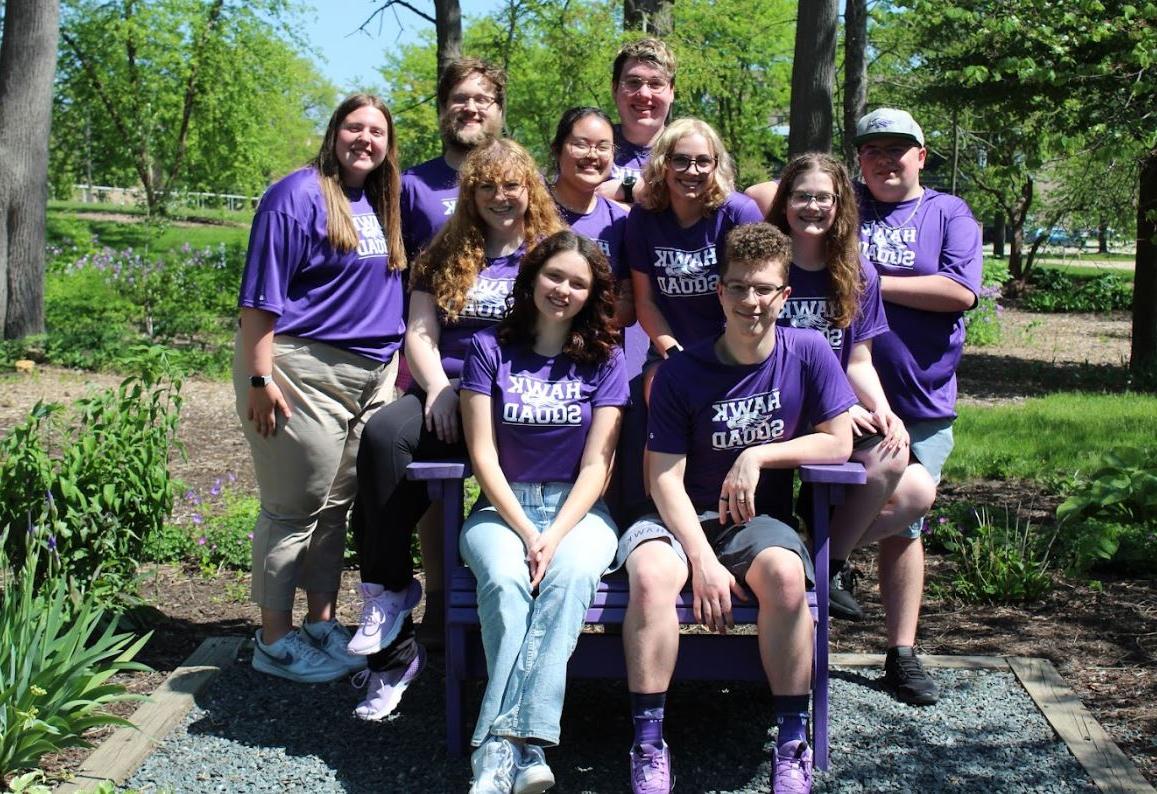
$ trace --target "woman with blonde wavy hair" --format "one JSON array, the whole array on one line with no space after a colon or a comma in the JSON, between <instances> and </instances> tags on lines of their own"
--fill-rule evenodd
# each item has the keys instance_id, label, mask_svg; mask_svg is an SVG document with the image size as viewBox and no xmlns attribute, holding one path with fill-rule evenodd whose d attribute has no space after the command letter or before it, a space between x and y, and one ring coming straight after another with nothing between
<instances>
[{"instance_id":1,"label":"woman with blonde wavy hair","mask_svg":"<svg viewBox=\"0 0 1157 794\"><path fill-rule=\"evenodd\" d=\"M865 464L868 479L865 486L857 489L834 511L831 522L831 558L830 607L832 616L855 620L864 617L851 589L846 560L855 547L891 535L923 514L930 503L932 483L921 466L908 475L908 431L892 410L872 361L872 340L889 332L876 269L861 261L859 249L859 216L850 177L841 162L824 153L809 153L794 158L785 169L766 219L792 238L792 259L788 281L792 289L778 320L781 325L813 329L823 334L842 364L859 402L851 410L855 440L852 458Z\"/></svg>"},{"instance_id":2,"label":"woman with blonde wavy hair","mask_svg":"<svg viewBox=\"0 0 1157 794\"><path fill-rule=\"evenodd\" d=\"M637 316L652 342L651 361L656 361L682 349L683 344L720 335L725 320L715 291L724 258L724 237L735 226L764 220L753 200L734 190L734 165L715 129L701 120L684 117L667 126L654 145L643 178L646 188L644 199L629 213L626 231L628 265L631 269Z\"/></svg>"},{"instance_id":3,"label":"woman with blonde wavy hair","mask_svg":"<svg viewBox=\"0 0 1157 794\"><path fill-rule=\"evenodd\" d=\"M354 711L362 719L379 721L391 713L424 664L425 650L416 642L410 613L421 597L421 588L414 575L410 551L414 526L430 505L424 484L406 480L405 469L412 460L465 457L459 410L459 384L464 358L475 332L496 325L507 313L510 294L527 247L564 228L530 154L513 140L495 139L472 149L459 172L459 195L454 214L413 267L405 351L415 384L367 426L357 462L358 490L351 521L361 560L363 608L360 627L348 645L350 653L368 657L368 696Z\"/></svg>"}]
</instances>

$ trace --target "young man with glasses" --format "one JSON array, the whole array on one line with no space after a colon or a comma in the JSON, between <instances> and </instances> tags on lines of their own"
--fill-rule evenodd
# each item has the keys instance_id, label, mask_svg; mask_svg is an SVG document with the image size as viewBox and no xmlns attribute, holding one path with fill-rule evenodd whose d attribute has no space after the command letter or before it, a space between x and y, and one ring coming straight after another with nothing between
<instances>
[{"instance_id":1,"label":"young man with glasses","mask_svg":"<svg viewBox=\"0 0 1157 794\"><path fill-rule=\"evenodd\" d=\"M439 80L436 93L440 134L443 145L443 155L405 170L401 179L401 205L403 237L409 261L413 262L453 213L458 194L458 170L469 152L486 138L500 135L504 124L506 76L503 70L477 58L463 58L449 63Z\"/></svg>"},{"instance_id":2,"label":"young man with glasses","mask_svg":"<svg viewBox=\"0 0 1157 794\"><path fill-rule=\"evenodd\" d=\"M791 291L787 283L791 247L788 238L768 223L736 227L726 238L727 258L714 292L727 321L723 331L695 341L660 367L652 388L648 432L649 484L657 512L640 519L621 536L616 563L627 567L631 596L623 631L635 736L630 755L633 793L669 792L673 781L669 751L662 737L665 700L677 657L679 638L676 598L687 580L691 581L696 619L712 631L725 633L732 622L732 599L755 597L759 605L758 632L764 669L773 692L772 709L779 733L772 754L772 791L808 792L811 788L812 753L806 742L814 630L805 595L815 577L809 553L791 523L791 470L803 462L846 462L853 443L849 408L857 401L826 339L807 330L779 327L775 322Z\"/></svg>"},{"instance_id":3,"label":"young man with glasses","mask_svg":"<svg viewBox=\"0 0 1157 794\"><path fill-rule=\"evenodd\" d=\"M883 107L859 119L855 138L863 181L859 189L861 255L876 268L890 331L875 339L871 357L894 412L903 420L910 435L910 471L922 466L936 483L952 447L957 387L955 371L962 355L965 335L963 313L975 305L980 286L982 261L980 228L964 200L921 186L920 175L927 159L923 131L907 111ZM901 701L919 706L937 703L939 689L920 664L914 649L923 586L924 564L921 518L899 534L879 541L880 588L885 610L887 639L885 683Z\"/></svg>"},{"instance_id":4,"label":"young man with glasses","mask_svg":"<svg viewBox=\"0 0 1157 794\"><path fill-rule=\"evenodd\" d=\"M661 39L645 38L624 44L614 61L612 71L612 91L621 123L614 128L616 149L611 178L601 189L603 195L629 205L638 200L643 189L639 181L650 156L652 146L665 128L674 96L676 65L675 56Z\"/></svg>"}]
</instances>

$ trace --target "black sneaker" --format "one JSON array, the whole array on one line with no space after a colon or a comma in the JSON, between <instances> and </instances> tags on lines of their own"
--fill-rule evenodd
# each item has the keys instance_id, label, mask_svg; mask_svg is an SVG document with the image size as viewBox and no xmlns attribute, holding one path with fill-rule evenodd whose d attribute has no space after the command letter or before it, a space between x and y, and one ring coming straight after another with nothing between
<instances>
[{"instance_id":1,"label":"black sneaker","mask_svg":"<svg viewBox=\"0 0 1157 794\"><path fill-rule=\"evenodd\" d=\"M829 584L829 615L834 618L852 621L861 621L864 617L863 610L854 597L855 581L858 577L854 568L846 567L831 576Z\"/></svg>"},{"instance_id":2,"label":"black sneaker","mask_svg":"<svg viewBox=\"0 0 1157 794\"><path fill-rule=\"evenodd\" d=\"M932 705L938 702L938 687L924 669L912 647L902 646L888 649L886 656L884 683L886 687L892 691L899 701L912 705Z\"/></svg>"}]
</instances>

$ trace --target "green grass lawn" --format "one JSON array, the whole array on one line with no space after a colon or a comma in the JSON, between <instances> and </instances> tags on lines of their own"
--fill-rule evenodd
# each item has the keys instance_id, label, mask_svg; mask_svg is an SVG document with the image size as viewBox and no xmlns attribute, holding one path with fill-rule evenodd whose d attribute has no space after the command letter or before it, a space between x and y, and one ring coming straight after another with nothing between
<instances>
[{"instance_id":1,"label":"green grass lawn","mask_svg":"<svg viewBox=\"0 0 1157 794\"><path fill-rule=\"evenodd\" d=\"M175 207L170 210L170 218L176 220L203 221L209 223L249 225L253 216L252 209L234 211L221 208L211 208ZM91 203L72 201L49 200L48 211L96 213L127 215L147 217L147 208L143 206L105 203Z\"/></svg>"},{"instance_id":2,"label":"green grass lawn","mask_svg":"<svg viewBox=\"0 0 1157 794\"><path fill-rule=\"evenodd\" d=\"M101 220L78 217L73 209L50 209L47 218L47 239L50 244L66 244L72 240L96 236L102 244L115 249L131 248L158 252L177 250L186 243L193 248L204 248L221 244L246 246L249 232L247 218L244 226L208 224L193 226L180 226L173 223L152 224L146 223L127 223L116 220Z\"/></svg>"},{"instance_id":3,"label":"green grass lawn","mask_svg":"<svg viewBox=\"0 0 1157 794\"><path fill-rule=\"evenodd\" d=\"M1081 264L1079 260L1070 260L1063 262L1056 260L1038 260L1034 264L1034 269L1038 267L1056 270L1071 276L1088 278L1110 273L1118 276L1131 285L1134 280L1134 270L1093 264ZM1130 263L1134 261L1130 256L1126 261Z\"/></svg>"},{"instance_id":4,"label":"green grass lawn","mask_svg":"<svg viewBox=\"0 0 1157 794\"><path fill-rule=\"evenodd\" d=\"M1134 394L1109 395L1062 392L1013 404L990 407L960 406L955 431L956 446L945 467L944 476L951 479L983 478L1044 480L1088 469L1104 451L1121 446L1153 446L1157 437L1157 396Z\"/></svg>"}]
</instances>

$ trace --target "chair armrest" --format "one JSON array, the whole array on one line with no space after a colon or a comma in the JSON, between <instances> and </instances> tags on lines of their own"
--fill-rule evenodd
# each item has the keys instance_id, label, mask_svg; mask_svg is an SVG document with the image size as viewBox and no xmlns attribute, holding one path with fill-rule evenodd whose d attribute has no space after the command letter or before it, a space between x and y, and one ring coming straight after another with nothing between
<instances>
[{"instance_id":1,"label":"chair armrest","mask_svg":"<svg viewBox=\"0 0 1157 794\"><path fill-rule=\"evenodd\" d=\"M408 479L419 481L454 479L462 479L472 474L469 463L461 460L444 460L442 461L414 461L407 466L406 473Z\"/></svg>"},{"instance_id":2,"label":"chair armrest","mask_svg":"<svg viewBox=\"0 0 1157 794\"><path fill-rule=\"evenodd\" d=\"M805 482L846 485L860 485L866 483L866 473L862 464L854 460L839 464L803 464L799 466L800 479Z\"/></svg>"}]
</instances>

